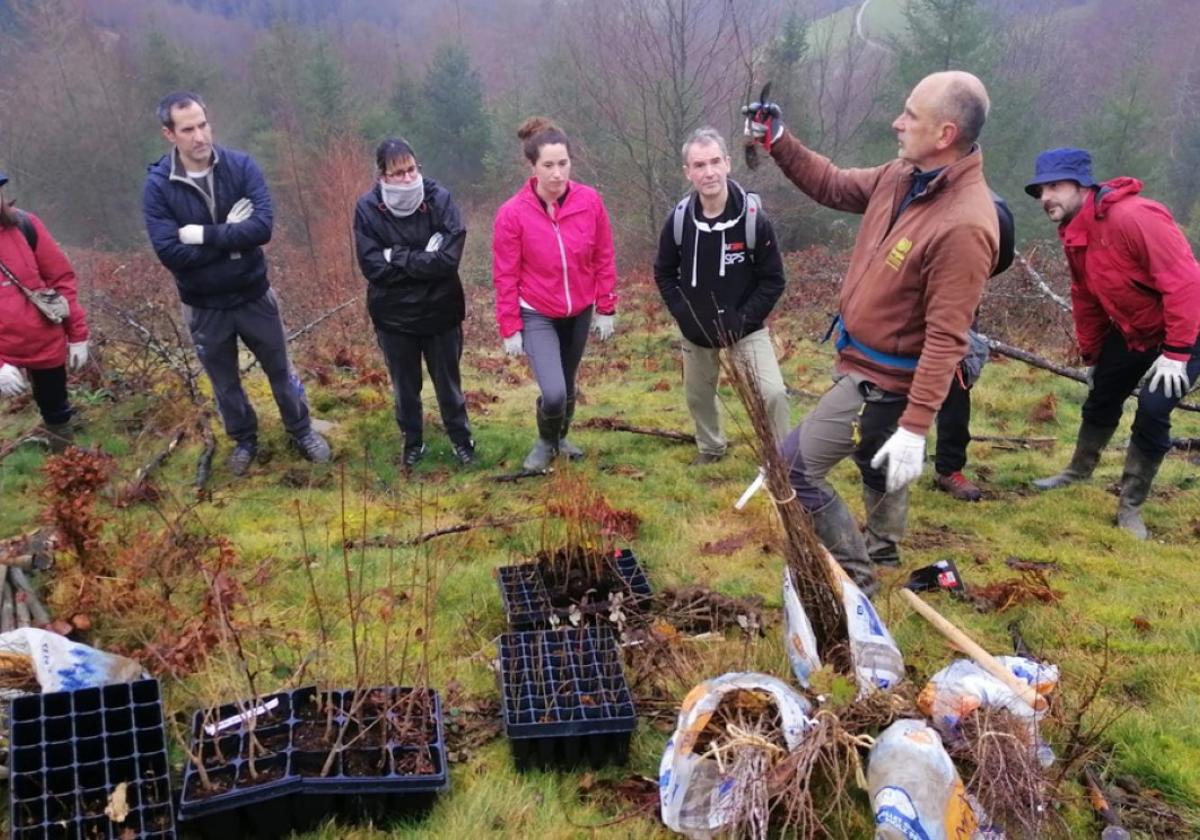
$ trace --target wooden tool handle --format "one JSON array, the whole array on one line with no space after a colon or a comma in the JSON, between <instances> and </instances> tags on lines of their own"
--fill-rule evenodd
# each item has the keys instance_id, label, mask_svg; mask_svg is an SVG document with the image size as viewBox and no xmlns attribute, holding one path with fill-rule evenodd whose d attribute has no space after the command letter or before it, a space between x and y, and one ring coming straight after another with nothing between
<instances>
[{"instance_id":1,"label":"wooden tool handle","mask_svg":"<svg viewBox=\"0 0 1200 840\"><path fill-rule=\"evenodd\" d=\"M959 628L918 597L915 593L907 589L899 589L901 596L908 604L928 621L946 638L965 653L981 667L1012 690L1020 698L1037 711L1043 711L1048 706L1046 699L1038 693L1034 687L1021 680Z\"/></svg>"}]
</instances>

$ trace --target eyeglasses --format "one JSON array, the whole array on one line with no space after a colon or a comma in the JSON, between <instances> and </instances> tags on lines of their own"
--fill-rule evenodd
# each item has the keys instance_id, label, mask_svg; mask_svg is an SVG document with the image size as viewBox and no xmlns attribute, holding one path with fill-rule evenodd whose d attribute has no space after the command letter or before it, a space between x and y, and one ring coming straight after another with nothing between
<instances>
[{"instance_id":1,"label":"eyeglasses","mask_svg":"<svg viewBox=\"0 0 1200 840\"><path fill-rule=\"evenodd\" d=\"M420 171L421 167L417 163L408 167L400 168L389 171L385 171L382 176L384 180L391 181L407 180L415 177Z\"/></svg>"}]
</instances>

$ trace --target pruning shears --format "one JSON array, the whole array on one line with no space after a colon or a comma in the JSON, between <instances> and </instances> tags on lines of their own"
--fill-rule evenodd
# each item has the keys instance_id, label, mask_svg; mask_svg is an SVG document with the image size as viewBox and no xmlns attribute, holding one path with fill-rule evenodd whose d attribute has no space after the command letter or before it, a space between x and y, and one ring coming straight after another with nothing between
<instances>
[{"instance_id":1,"label":"pruning shears","mask_svg":"<svg viewBox=\"0 0 1200 840\"><path fill-rule=\"evenodd\" d=\"M773 116L766 112L764 107L769 100L769 96L772 85L772 81L768 81L761 90L759 97L757 101L760 107L755 113L753 119L757 122L766 126L766 133L763 144L766 152L770 153L771 149L773 132Z\"/></svg>"}]
</instances>

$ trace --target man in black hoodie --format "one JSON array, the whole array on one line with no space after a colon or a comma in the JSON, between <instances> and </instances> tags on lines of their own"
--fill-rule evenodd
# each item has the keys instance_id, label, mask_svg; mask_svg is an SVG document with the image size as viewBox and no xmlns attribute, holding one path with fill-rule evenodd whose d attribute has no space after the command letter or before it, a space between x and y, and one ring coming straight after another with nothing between
<instances>
[{"instance_id":1,"label":"man in black hoodie","mask_svg":"<svg viewBox=\"0 0 1200 840\"><path fill-rule=\"evenodd\" d=\"M728 443L722 431L716 395L719 377L718 350L729 348L755 376L778 440L786 436L791 428L786 390L765 321L783 291L785 279L777 241L756 197L729 179L731 164L725 141L714 128L698 128L683 145L684 174L694 187L692 193L675 208L663 229L654 268L655 279L665 303L681 330L686 398L695 426L699 453L692 464L708 464L722 459Z\"/></svg>"},{"instance_id":2,"label":"man in black hoodie","mask_svg":"<svg viewBox=\"0 0 1200 840\"><path fill-rule=\"evenodd\" d=\"M425 361L455 458L465 466L476 461L460 374L466 299L458 271L467 232L449 192L431 179L423 178L411 146L401 138L383 140L376 152L379 182L358 200L353 225L359 266L368 282L367 306L392 380L397 420L404 437L403 465L412 467L424 456L421 363Z\"/></svg>"}]
</instances>

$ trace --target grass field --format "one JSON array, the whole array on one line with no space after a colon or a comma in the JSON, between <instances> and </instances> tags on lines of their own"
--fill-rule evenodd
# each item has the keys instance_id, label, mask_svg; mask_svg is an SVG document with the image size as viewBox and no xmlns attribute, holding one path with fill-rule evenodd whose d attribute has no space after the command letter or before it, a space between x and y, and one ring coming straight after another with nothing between
<instances>
[{"instance_id":1,"label":"grass field","mask_svg":"<svg viewBox=\"0 0 1200 840\"><path fill-rule=\"evenodd\" d=\"M544 507L554 479L496 483L493 476L515 471L532 441L535 388L522 360L504 360L487 325L476 324L464 361L481 463L464 471L455 464L434 416L426 422L431 454L407 477L394 463L401 450L386 385L370 384L362 369L337 369L324 385L308 379L315 413L334 424L335 464L314 468L288 453L261 374L251 378L268 459L239 481L222 466L228 444L220 442L210 500L195 504L190 486L201 443L190 435L158 473L159 501L118 508L102 497L103 539L116 551L167 523L231 539L246 597L237 608L247 623L248 656L263 693L284 685L303 664L302 682L346 682L354 673L343 592L344 539L376 536L375 547L350 550L350 567L372 593L406 579L429 583L429 613L422 597L366 621L371 650L361 658L373 682L412 676L418 636L428 639L429 682L440 689L454 683L467 698L495 698L495 639L506 628L492 569L531 554L545 539ZM949 556L972 585L1010 578L1009 558L1053 563L1049 583L1063 594L1058 605L1022 604L1002 613L985 613L939 598L937 606L995 653L1011 652L1007 625L1017 620L1028 643L1063 668L1063 695L1077 698L1109 646L1111 660L1098 709L1116 707L1125 713L1105 735L1110 773L1131 775L1192 815L1199 805L1200 613L1195 608L1200 582L1200 519L1196 466L1182 454L1170 455L1145 514L1153 539L1141 544L1114 528L1112 484L1119 475L1128 416L1092 482L1042 496L1027 490L1028 480L1054 471L1069 458L1083 387L1015 362L995 361L975 392L975 433L1057 438L1051 452L974 443L967 472L981 478L987 498L968 505L930 489L931 466L913 491L905 571ZM656 587L699 582L730 595L763 595L769 627L763 639L699 643L692 657L697 678L750 667L789 677L779 632L780 564L769 501L762 494L741 514L731 505L755 473L740 408L730 405L731 458L710 467L689 468L690 446L618 432L581 430L571 436L589 452L581 465L566 467L642 522L633 545ZM331 825L310 836L323 838L508 836L545 838L666 836L652 816L621 817L621 806L580 799L581 774L516 773L502 737L475 749L452 768L452 787L425 821L382 829ZM577 420L613 415L637 425L690 431L673 335L645 285L629 296L646 304L623 308L614 342L590 346L580 379L585 396ZM81 439L115 456L118 487L165 445L166 435L188 415L175 393L147 390L114 403L79 392L86 426ZM830 349L810 341L807 316L783 306L773 330L786 348L784 375L797 394L792 418L799 421L829 381ZM0 537L32 527L44 506L41 450L24 446L0 461ZM929 627L885 590L876 600L918 682L951 660L952 654ZM169 713L185 712L202 699L246 694L235 660L218 644L193 676L165 682ZM134 649L161 629L163 615L129 615L118 608L93 617L92 641L100 647ZM629 767L595 774L601 781L636 773L655 777L667 731L644 720L638 728ZM430 540L417 548L389 548L384 544L457 523L509 522ZM74 604L69 558L42 582L60 611ZM400 676L398 647L384 656L381 639L385 624L406 628L413 656ZM1096 836L1096 827L1081 800L1063 810L1073 834ZM0 414L0 441L36 422L33 408ZM324 602L331 640L320 646L305 563ZM834 481L861 516L856 473L845 463ZM204 589L180 587L173 615L185 618L197 610ZM860 817L831 831L838 836L869 837L866 797L860 796ZM1200 438L1200 414L1176 413L1176 436ZM381 363L364 341L365 357L377 372ZM690 686L677 682L667 686L678 700ZM296 357L303 371L310 348L300 346ZM1057 408L1035 417L1050 396ZM724 549L705 545L734 538Z\"/></svg>"}]
</instances>

